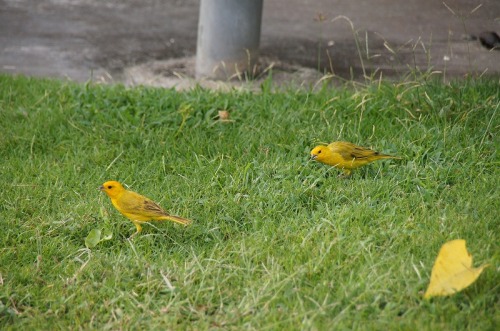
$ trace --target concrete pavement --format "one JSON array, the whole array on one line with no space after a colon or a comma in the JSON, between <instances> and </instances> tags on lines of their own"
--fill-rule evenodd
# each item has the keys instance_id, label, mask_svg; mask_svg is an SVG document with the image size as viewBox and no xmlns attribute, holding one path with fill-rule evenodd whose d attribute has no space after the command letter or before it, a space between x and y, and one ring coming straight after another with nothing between
<instances>
[{"instance_id":1,"label":"concrete pavement","mask_svg":"<svg viewBox=\"0 0 500 331\"><path fill-rule=\"evenodd\" d=\"M476 38L482 31L500 31L500 0L456 0L443 2L432 0L360 0L356 1L334 0L265 0L261 38L261 70L272 64L277 71L298 75L299 79L318 79L322 73L333 72L342 77L359 79L365 73L383 73L383 77L398 77L412 70L433 70L445 73L447 77L460 77L469 73L500 75L500 51L485 49ZM92 78L96 81L185 87L192 85L199 4L198 0L106 0L2 0L0 4L0 72L4 73L63 78L82 82Z\"/></svg>"}]
</instances>

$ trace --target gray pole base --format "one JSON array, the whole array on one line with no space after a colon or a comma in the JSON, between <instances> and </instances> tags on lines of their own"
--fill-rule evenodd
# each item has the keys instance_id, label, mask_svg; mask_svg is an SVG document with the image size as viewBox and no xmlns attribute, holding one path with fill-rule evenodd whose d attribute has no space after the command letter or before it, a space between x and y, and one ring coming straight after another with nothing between
<instances>
[{"instance_id":1,"label":"gray pole base","mask_svg":"<svg viewBox=\"0 0 500 331\"><path fill-rule=\"evenodd\" d=\"M196 61L196 78L220 79L224 80L238 77L245 72L251 72L258 58L263 0L201 0L198 30Z\"/></svg>"}]
</instances>

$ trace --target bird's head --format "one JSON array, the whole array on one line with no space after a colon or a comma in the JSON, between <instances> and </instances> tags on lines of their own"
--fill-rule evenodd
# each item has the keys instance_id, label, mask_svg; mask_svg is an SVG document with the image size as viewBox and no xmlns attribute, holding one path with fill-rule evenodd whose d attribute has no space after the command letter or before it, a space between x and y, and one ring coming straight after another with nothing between
<instances>
[{"instance_id":1,"label":"bird's head","mask_svg":"<svg viewBox=\"0 0 500 331\"><path fill-rule=\"evenodd\" d=\"M310 154L311 158L312 159L320 162L326 158L329 152L329 150L327 146L321 145L319 145L312 149Z\"/></svg>"},{"instance_id":2,"label":"bird's head","mask_svg":"<svg viewBox=\"0 0 500 331\"><path fill-rule=\"evenodd\" d=\"M124 188L119 182L115 181L108 181L99 187L99 190L103 191L111 198L117 197L118 195L124 191L126 190Z\"/></svg>"}]
</instances>

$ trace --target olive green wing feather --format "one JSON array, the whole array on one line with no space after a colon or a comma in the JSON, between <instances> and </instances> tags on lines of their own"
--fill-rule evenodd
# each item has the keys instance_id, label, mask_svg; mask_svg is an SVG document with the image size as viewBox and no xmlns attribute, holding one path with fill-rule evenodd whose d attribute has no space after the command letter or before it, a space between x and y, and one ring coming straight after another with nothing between
<instances>
[{"instance_id":1,"label":"olive green wing feather","mask_svg":"<svg viewBox=\"0 0 500 331\"><path fill-rule=\"evenodd\" d=\"M379 152L347 142L335 142L328 145L328 146L333 152L339 153L345 160L350 160L357 159L359 160L368 159L368 160L379 157L387 157L387 155L381 154Z\"/></svg>"},{"instance_id":2,"label":"olive green wing feather","mask_svg":"<svg viewBox=\"0 0 500 331\"><path fill-rule=\"evenodd\" d=\"M123 212L130 214L136 214L140 213L143 217L151 217L168 216L168 214L157 204L151 200L139 194L134 192L128 191L125 196L120 199L120 207Z\"/></svg>"}]
</instances>

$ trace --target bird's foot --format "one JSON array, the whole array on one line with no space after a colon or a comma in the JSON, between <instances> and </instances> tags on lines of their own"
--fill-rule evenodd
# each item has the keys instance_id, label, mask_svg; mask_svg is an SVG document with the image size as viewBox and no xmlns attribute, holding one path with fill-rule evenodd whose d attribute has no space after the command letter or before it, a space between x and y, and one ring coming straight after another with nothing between
<instances>
[{"instance_id":1,"label":"bird's foot","mask_svg":"<svg viewBox=\"0 0 500 331\"><path fill-rule=\"evenodd\" d=\"M131 235L128 239L128 240L132 240L139 232L140 231L137 231Z\"/></svg>"}]
</instances>

